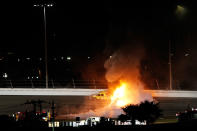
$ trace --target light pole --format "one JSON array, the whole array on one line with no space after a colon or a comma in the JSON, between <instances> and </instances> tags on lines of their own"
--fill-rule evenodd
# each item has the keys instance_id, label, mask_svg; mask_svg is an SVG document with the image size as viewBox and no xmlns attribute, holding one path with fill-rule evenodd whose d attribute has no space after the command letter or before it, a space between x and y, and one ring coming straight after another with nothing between
<instances>
[{"instance_id":1,"label":"light pole","mask_svg":"<svg viewBox=\"0 0 197 131\"><path fill-rule=\"evenodd\" d=\"M175 13L176 15L180 20L184 18L184 17L187 13L188 11L186 7L182 5L177 5L177 7Z\"/></svg>"},{"instance_id":2,"label":"light pole","mask_svg":"<svg viewBox=\"0 0 197 131\"><path fill-rule=\"evenodd\" d=\"M48 60L47 45L47 37L46 22L46 9L47 7L51 7L54 5L52 4L35 4L32 6L37 7L42 7L43 9L44 24L44 38L45 52L45 67L46 77L45 75L46 79L46 88L48 88Z\"/></svg>"},{"instance_id":3,"label":"light pole","mask_svg":"<svg viewBox=\"0 0 197 131\"><path fill-rule=\"evenodd\" d=\"M172 70L171 57L172 53L171 55L171 41L169 39L169 89L172 90Z\"/></svg>"},{"instance_id":4,"label":"light pole","mask_svg":"<svg viewBox=\"0 0 197 131\"><path fill-rule=\"evenodd\" d=\"M172 68L172 61L171 58L172 60L171 56L172 58L171 47L171 42L169 39L169 90L173 90L173 83ZM179 19L182 19L185 15L187 13L187 9L183 6L181 5L177 5L177 7L175 11L176 15Z\"/></svg>"}]
</instances>

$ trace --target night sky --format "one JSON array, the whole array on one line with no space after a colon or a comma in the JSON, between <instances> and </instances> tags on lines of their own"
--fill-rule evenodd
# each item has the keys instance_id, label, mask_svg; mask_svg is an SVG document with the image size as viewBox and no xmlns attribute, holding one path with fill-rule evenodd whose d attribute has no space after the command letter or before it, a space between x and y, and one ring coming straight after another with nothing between
<instances>
[{"instance_id":1,"label":"night sky","mask_svg":"<svg viewBox=\"0 0 197 131\"><path fill-rule=\"evenodd\" d=\"M186 82L186 85L195 81L197 77L196 60L197 24L197 11L194 3L190 0L133 0L127 3L120 1L119 2L107 1L103 2L99 1L58 1L53 0L54 6L46 10L47 27L48 57L59 56L71 56L77 59L90 56L91 58L95 58L93 63L96 64L100 63L100 67L102 66L104 61L114 52L121 47L128 44L142 43L146 50L146 56L142 62L142 65L150 67L149 73L146 77L156 78L166 83L168 78L162 78L168 71L168 49L169 41L171 41L172 51L173 56L172 56L175 81L182 81L188 78L189 82ZM13 52L18 56L33 56L44 57L44 42L43 9L38 7L33 7L33 5L38 3L41 1L10 1L1 6L6 7L1 10L2 29L1 37L0 54L4 55L8 52ZM185 13L176 12L178 4L184 8ZM50 1L45 1L46 3L50 3Z\"/></svg>"},{"instance_id":2,"label":"night sky","mask_svg":"<svg viewBox=\"0 0 197 131\"><path fill-rule=\"evenodd\" d=\"M135 0L129 3L119 2L121 3L109 2L92 2L88 1L84 2L65 2L53 1L55 7L48 8L46 12L47 22L47 32L49 51L51 55L60 53L67 54L82 54L74 52L93 53L91 52L97 53L93 50L103 50L109 44L116 47L124 43L124 42L129 36L127 35L135 35L148 41L148 46L152 46L164 44L170 39L172 39L173 43L177 43L179 35L184 35L185 37L189 33L194 33L196 26L195 9L190 1L173 0L147 1L140 1L136 2ZM6 3L7 8L3 9L3 22L2 27L6 27L2 32L5 34L4 41L1 47L2 50L12 50L18 53L29 53L33 55L38 54L42 54L43 50L43 9L38 7L33 7L33 4L40 3L39 1L32 1L28 3L24 3L24 1L19 1L18 3L12 2ZM178 19L175 13L178 4L182 5L188 9L188 14L184 16L184 19ZM33 52L37 49L37 53ZM46 3L51 3L47 1Z\"/></svg>"}]
</instances>

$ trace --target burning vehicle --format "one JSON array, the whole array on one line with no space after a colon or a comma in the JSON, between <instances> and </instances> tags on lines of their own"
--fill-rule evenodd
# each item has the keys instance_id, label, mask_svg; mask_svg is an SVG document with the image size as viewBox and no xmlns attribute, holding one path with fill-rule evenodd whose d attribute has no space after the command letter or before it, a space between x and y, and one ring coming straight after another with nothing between
<instances>
[{"instance_id":1,"label":"burning vehicle","mask_svg":"<svg viewBox=\"0 0 197 131\"><path fill-rule=\"evenodd\" d=\"M131 84L128 82L127 82L120 80L118 84L114 86L109 87L108 93L107 91L102 91L97 94L92 96L94 98L97 100L106 100L110 101L110 105L120 107L120 108L130 104L137 104L145 100L153 100L151 94L149 94L145 92L141 89L134 87L137 85Z\"/></svg>"},{"instance_id":2,"label":"burning vehicle","mask_svg":"<svg viewBox=\"0 0 197 131\"><path fill-rule=\"evenodd\" d=\"M97 94L92 96L94 98L98 100L105 100L109 99L109 96L108 96L106 91L102 91Z\"/></svg>"}]
</instances>

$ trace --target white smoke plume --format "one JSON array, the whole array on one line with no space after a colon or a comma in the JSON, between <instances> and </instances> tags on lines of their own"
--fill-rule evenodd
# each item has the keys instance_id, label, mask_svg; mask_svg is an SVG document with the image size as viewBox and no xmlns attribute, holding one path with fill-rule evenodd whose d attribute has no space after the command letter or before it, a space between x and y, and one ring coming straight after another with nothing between
<instances>
[{"instance_id":1,"label":"white smoke plume","mask_svg":"<svg viewBox=\"0 0 197 131\"><path fill-rule=\"evenodd\" d=\"M145 54L144 48L141 46L139 45L131 46L128 45L124 47L115 52L114 53L105 63L104 66L105 67L107 71L106 74L106 78L109 83L111 83L113 84L111 85L109 84L109 88L114 88L114 84L113 83L117 83L120 79L121 80L127 83L128 87L130 89L128 93L127 91L125 95L129 96L127 97L131 96L131 102L130 104L138 104L143 101L145 100L149 100L152 101L152 96L149 94L144 92L144 85L142 81L140 79L140 75L139 70L140 66L140 62L144 56Z\"/></svg>"},{"instance_id":2,"label":"white smoke plume","mask_svg":"<svg viewBox=\"0 0 197 131\"><path fill-rule=\"evenodd\" d=\"M117 86L117 82L118 84L120 79L121 80L127 83L128 87L127 92L123 95L127 98L128 104L138 104L143 101L148 100L152 101L152 96L149 94L144 92L144 86L143 82L140 81L140 75L139 70L140 62L143 57L145 53L143 48L140 46L126 46L122 48L121 48L113 53L114 54L105 61L104 66L106 70L106 79L109 83L109 92L115 90L113 89ZM98 108L94 110L89 110L89 111L85 113L73 114L69 114L70 117L77 117L86 118L91 116L110 117L117 118L118 116L119 115L123 113L121 107L117 107L114 103L106 104L102 109L98 103Z\"/></svg>"}]
</instances>

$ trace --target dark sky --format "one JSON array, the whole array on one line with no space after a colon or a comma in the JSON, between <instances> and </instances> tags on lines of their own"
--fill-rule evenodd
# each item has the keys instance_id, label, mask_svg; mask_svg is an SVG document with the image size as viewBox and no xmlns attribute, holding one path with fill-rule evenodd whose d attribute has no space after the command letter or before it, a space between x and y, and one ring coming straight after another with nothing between
<instances>
[{"instance_id":1,"label":"dark sky","mask_svg":"<svg viewBox=\"0 0 197 131\"><path fill-rule=\"evenodd\" d=\"M180 38L182 34L192 33L192 29L196 28L194 10L192 3L189 1L174 0L146 1L135 1L135 0L128 3L120 2L116 3L111 1L106 2L82 1L73 1L67 2L54 1L54 7L48 8L46 12L47 22L47 33L49 54L53 55L64 54L73 54L78 55L92 53L94 54L106 48L109 44L113 49L124 43L127 39L129 34L147 40L146 44L149 43L148 47L155 47L155 46L163 48L161 44L165 44L168 39L177 40L177 34L175 34L181 27ZM23 54L39 55L43 54L44 46L43 40L44 36L43 31L43 8L32 7L34 3L38 3L38 1L33 1L25 2L20 0L16 2L12 1L4 4L4 8L2 12L2 16L3 24L1 24L2 28L3 40L0 49L3 51L12 51ZM176 7L179 3L189 8L188 15L181 21L175 18L175 13ZM158 41L162 43L158 44Z\"/></svg>"},{"instance_id":2,"label":"dark sky","mask_svg":"<svg viewBox=\"0 0 197 131\"><path fill-rule=\"evenodd\" d=\"M103 67L104 60L115 51L124 45L142 43L146 51L146 57L142 63L150 68L148 78L151 71L151 77L161 80L165 79L163 76L167 76L168 68L168 49L169 41L171 41L172 48L173 60L174 81L178 83L186 78L186 77L193 82L196 80L197 72L196 66L197 50L197 30L197 10L193 1L189 0L133 0L127 3L122 1L117 2L111 1L107 1L103 2L99 1L63 1L53 0L54 6L46 9L47 27L48 55L53 56L67 55L76 57L89 56L97 58L94 63L96 66L98 62ZM44 56L44 42L43 9L34 7L32 5L41 1L37 0L19 1L9 0L1 5L1 35L0 54L4 55L8 52L13 52L17 55L22 56ZM176 12L178 4L179 5L184 8L184 12ZM50 1L46 1L46 3L50 3Z\"/></svg>"}]
</instances>

